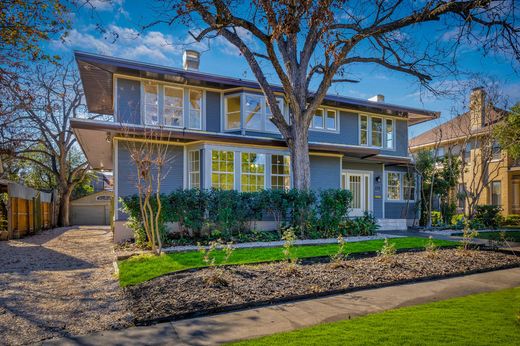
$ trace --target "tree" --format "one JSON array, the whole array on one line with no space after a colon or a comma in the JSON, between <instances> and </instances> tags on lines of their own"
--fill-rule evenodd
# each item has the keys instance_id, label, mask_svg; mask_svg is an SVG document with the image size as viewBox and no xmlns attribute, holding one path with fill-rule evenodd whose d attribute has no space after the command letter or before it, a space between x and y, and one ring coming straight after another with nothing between
<instances>
[{"instance_id":1,"label":"tree","mask_svg":"<svg viewBox=\"0 0 520 346\"><path fill-rule=\"evenodd\" d=\"M520 160L520 105L517 105L511 108L510 112L506 118L503 123L499 124L495 129L495 134L499 143L501 148L505 148L510 158L514 160Z\"/></svg>"},{"instance_id":2,"label":"tree","mask_svg":"<svg viewBox=\"0 0 520 346\"><path fill-rule=\"evenodd\" d=\"M68 226L70 198L75 186L83 181L87 173L88 164L85 160L70 126L70 119L82 116L87 114L84 102L84 96L78 74L71 62L65 65L45 64L37 65L27 76L19 80L18 86L7 88L11 98L16 99L19 105L13 115L12 121L8 131L2 132L2 142L0 146L12 159L28 164L20 173L34 187L57 190L59 199L58 222L59 226ZM89 118L99 117L94 115Z\"/></svg>"},{"instance_id":3,"label":"tree","mask_svg":"<svg viewBox=\"0 0 520 346\"><path fill-rule=\"evenodd\" d=\"M307 190L310 186L310 165L308 151L308 129L317 108L321 105L328 90L333 83L352 82L348 77L351 67L357 64L372 64L413 76L426 85L441 66L447 68L452 65L448 58L454 56L462 39L477 40L484 50L512 52L515 59L520 61L520 49L519 45L520 29L516 27L514 2L481 0L455 1L433 0L421 2L411 2L399 0L370 2L366 1L322 0L307 1L287 0L256 0L249 3L236 0L173 0L159 2L158 18L144 27L148 28L159 23L172 25L180 22L192 28L192 36L198 41L219 36L238 48L250 67L262 90L273 113L272 121L279 129L289 148L295 188ZM427 23L447 32L457 28L458 41L447 52L434 42L439 38L420 34L417 29L419 25ZM290 109L289 120L285 119L276 101L274 89L267 79L268 73L273 70L283 86L285 99Z\"/></svg>"}]
</instances>

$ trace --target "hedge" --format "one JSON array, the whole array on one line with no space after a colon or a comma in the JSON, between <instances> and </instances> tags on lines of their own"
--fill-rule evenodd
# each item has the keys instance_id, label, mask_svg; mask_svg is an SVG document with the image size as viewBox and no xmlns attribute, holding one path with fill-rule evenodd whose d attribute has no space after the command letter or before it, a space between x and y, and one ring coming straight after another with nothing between
<instances>
[{"instance_id":1,"label":"hedge","mask_svg":"<svg viewBox=\"0 0 520 346\"><path fill-rule=\"evenodd\" d=\"M161 195L162 208L161 223L178 222L181 236L192 237L200 237L215 232L223 235L223 238L228 238L256 230L255 221L261 220L267 217L277 222L277 232L286 227L292 227L296 229L299 237L304 238L312 236L335 237L341 229L340 225L346 220L351 206L352 196L350 191L341 189L330 189L317 192L296 190L265 190L258 192L240 192L232 190L218 190L180 189L168 194ZM144 241L144 232L141 225L138 195L133 195L121 199L122 209L128 216L127 225L134 231L137 241Z\"/></svg>"}]
</instances>

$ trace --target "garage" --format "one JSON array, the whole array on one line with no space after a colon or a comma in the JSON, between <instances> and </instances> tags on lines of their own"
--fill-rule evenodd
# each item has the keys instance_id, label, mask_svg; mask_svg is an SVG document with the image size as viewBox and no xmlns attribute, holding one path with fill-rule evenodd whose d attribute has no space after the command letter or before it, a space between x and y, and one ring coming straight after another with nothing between
<instances>
[{"instance_id":1,"label":"garage","mask_svg":"<svg viewBox=\"0 0 520 346\"><path fill-rule=\"evenodd\" d=\"M110 225L113 193L109 191L102 191L75 200L71 202L71 221L72 225Z\"/></svg>"}]
</instances>

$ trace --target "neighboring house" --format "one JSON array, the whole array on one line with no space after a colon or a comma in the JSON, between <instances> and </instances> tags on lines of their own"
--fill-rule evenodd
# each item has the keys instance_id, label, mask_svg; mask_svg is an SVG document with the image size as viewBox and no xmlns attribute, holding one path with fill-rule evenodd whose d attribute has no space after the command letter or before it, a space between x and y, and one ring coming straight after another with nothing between
<instances>
[{"instance_id":1,"label":"neighboring house","mask_svg":"<svg viewBox=\"0 0 520 346\"><path fill-rule=\"evenodd\" d=\"M481 88L476 88L471 91L469 111L454 118L411 139L410 144L410 152L415 153L421 150L436 150L437 156L453 155L461 157L462 173L459 178L458 185L454 192L458 199L457 204L458 212L467 212L469 201L474 200L476 205L496 205L502 207L504 215L515 214L520 214L520 162L516 162L509 158L505 150L501 150L498 144L493 140L493 126L507 116L507 111L495 107L487 99L485 91ZM466 195L475 196L472 198L462 198Z\"/></svg>"},{"instance_id":2,"label":"neighboring house","mask_svg":"<svg viewBox=\"0 0 520 346\"><path fill-rule=\"evenodd\" d=\"M112 175L111 172L95 172L95 176L91 181L91 185L93 188L93 193L95 193L103 191L112 191L113 189Z\"/></svg>"},{"instance_id":3,"label":"neighboring house","mask_svg":"<svg viewBox=\"0 0 520 346\"><path fill-rule=\"evenodd\" d=\"M126 216L119 209L118 198L136 193L135 169L125 142L124 134L130 133L135 137L143 136L146 129L154 128L169 140L160 142L169 145L174 161L168 166L168 174L162 185L162 192L166 193L179 188L216 188L252 191L263 189L284 189L292 187L289 152L277 129L270 120L270 113L257 82L198 72L198 53L190 51L184 54L185 70L79 52L74 53L82 79L89 112L113 115L113 121L73 119L71 125L90 164L95 169L113 170L116 209L115 224L116 239L122 238ZM351 190L354 198L352 215L361 215L364 211L373 212L384 229L406 228L407 222L415 219L416 184L413 175L407 175L411 162L408 152L408 126L439 117L440 113L384 103L380 95L375 101L328 95L312 122L309 137L312 189L345 188ZM288 116L288 108L284 101L281 87L276 87L283 112Z\"/></svg>"},{"instance_id":4,"label":"neighboring house","mask_svg":"<svg viewBox=\"0 0 520 346\"><path fill-rule=\"evenodd\" d=\"M71 201L71 225L110 225L113 199L113 192L104 190L85 196L75 200Z\"/></svg>"}]
</instances>

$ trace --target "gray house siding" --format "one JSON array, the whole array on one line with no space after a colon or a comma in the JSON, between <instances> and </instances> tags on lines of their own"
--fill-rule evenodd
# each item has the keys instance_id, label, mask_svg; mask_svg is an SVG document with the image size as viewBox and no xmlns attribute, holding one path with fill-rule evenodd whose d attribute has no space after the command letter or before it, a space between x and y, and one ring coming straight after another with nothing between
<instances>
[{"instance_id":1,"label":"gray house siding","mask_svg":"<svg viewBox=\"0 0 520 346\"><path fill-rule=\"evenodd\" d=\"M135 162L131 159L129 150L125 143L118 142L117 165L117 193L119 198L133 195L137 193L136 183L137 183ZM183 146L169 146L168 155L168 162L167 166L163 167L163 174L164 178L161 183L161 193L169 193L179 188L183 188L184 174L183 164L184 158ZM118 201L118 220L126 220L126 215L120 210Z\"/></svg>"},{"instance_id":2,"label":"gray house siding","mask_svg":"<svg viewBox=\"0 0 520 346\"><path fill-rule=\"evenodd\" d=\"M359 145L358 136L358 114L349 112L339 111L339 132L323 131L314 130L310 129L309 134L309 140L313 142L318 142L340 144L355 145Z\"/></svg>"},{"instance_id":3,"label":"gray house siding","mask_svg":"<svg viewBox=\"0 0 520 346\"><path fill-rule=\"evenodd\" d=\"M418 211L416 205L417 198L418 192L418 182L416 177L415 188L416 196L414 201L392 201L386 200L385 207L385 218L392 219L412 219L417 216ZM392 166L386 168L384 172L406 172L408 171L407 167Z\"/></svg>"},{"instance_id":4,"label":"gray house siding","mask_svg":"<svg viewBox=\"0 0 520 346\"><path fill-rule=\"evenodd\" d=\"M206 93L206 130L212 132L221 132L221 102L220 93L208 91Z\"/></svg>"},{"instance_id":5,"label":"gray house siding","mask_svg":"<svg viewBox=\"0 0 520 346\"><path fill-rule=\"evenodd\" d=\"M384 199L383 189L382 164L349 162L344 160L342 165L343 170L348 170L369 171L373 173L372 179L372 188L373 190L371 194L372 202L372 211L374 215L378 218L383 218L383 197ZM381 178L379 182L376 181L379 176Z\"/></svg>"},{"instance_id":6,"label":"gray house siding","mask_svg":"<svg viewBox=\"0 0 520 346\"><path fill-rule=\"evenodd\" d=\"M124 123L135 124L141 124L141 117L140 115L141 111L140 102L141 98L140 85L140 81L127 79L118 78L117 81L116 121Z\"/></svg>"},{"instance_id":7,"label":"gray house siding","mask_svg":"<svg viewBox=\"0 0 520 346\"><path fill-rule=\"evenodd\" d=\"M311 156L310 159L311 183L311 187L315 190L335 188L340 188L341 170L341 160L337 157Z\"/></svg>"}]
</instances>

